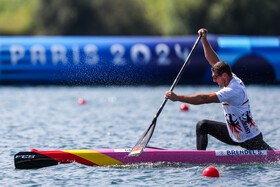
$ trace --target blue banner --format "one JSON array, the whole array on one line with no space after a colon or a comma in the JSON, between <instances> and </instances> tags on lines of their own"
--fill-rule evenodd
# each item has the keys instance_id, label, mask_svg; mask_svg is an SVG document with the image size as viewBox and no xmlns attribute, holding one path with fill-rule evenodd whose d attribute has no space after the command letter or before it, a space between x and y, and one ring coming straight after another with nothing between
<instances>
[{"instance_id":1,"label":"blue banner","mask_svg":"<svg viewBox=\"0 0 280 187\"><path fill-rule=\"evenodd\" d=\"M194 44L198 36L172 37L61 37L57 36L45 37L28 37L0 37L0 84L48 84L171 84L175 78ZM249 82L256 83L262 83L266 81L269 83L280 83L280 55L279 38L273 37L263 37L221 36L209 35L208 39L212 46L219 56L221 60L228 62L232 67L233 71ZM184 84L207 84L212 82L210 67L205 58L201 42L194 53L179 83Z\"/></svg>"}]
</instances>

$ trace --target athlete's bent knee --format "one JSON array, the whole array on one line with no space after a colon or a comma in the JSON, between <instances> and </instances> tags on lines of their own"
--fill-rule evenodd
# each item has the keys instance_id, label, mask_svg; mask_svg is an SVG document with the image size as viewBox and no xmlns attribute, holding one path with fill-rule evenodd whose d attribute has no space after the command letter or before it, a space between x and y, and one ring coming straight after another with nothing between
<instances>
[{"instance_id":1,"label":"athlete's bent knee","mask_svg":"<svg viewBox=\"0 0 280 187\"><path fill-rule=\"evenodd\" d=\"M206 124L207 126L208 120L201 120L197 122L196 126L196 130L203 130L203 129L205 126Z\"/></svg>"}]
</instances>

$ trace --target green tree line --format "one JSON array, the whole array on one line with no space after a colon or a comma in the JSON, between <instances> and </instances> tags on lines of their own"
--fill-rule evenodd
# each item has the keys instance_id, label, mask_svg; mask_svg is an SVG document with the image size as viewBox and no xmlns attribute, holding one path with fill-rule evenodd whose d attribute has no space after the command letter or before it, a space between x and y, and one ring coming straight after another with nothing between
<instances>
[{"instance_id":1,"label":"green tree line","mask_svg":"<svg viewBox=\"0 0 280 187\"><path fill-rule=\"evenodd\" d=\"M251 35L279 35L280 25L279 21L280 13L279 9L280 5L280 1L276 0L171 0L0 0L0 34L3 35L188 35L195 34L200 27L208 28L211 33L218 34Z\"/></svg>"}]
</instances>

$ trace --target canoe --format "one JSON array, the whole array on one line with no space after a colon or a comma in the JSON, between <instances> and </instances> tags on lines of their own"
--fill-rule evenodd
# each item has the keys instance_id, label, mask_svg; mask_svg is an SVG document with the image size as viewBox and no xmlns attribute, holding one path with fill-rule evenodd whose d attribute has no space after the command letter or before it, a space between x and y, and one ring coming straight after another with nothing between
<instances>
[{"instance_id":1,"label":"canoe","mask_svg":"<svg viewBox=\"0 0 280 187\"><path fill-rule=\"evenodd\" d=\"M106 149L97 149L75 150L65 150L43 151L39 151L35 149L32 149L26 152L20 152L14 155L14 160L15 168L24 169L38 168L75 162L89 166L99 166L118 165L138 163L153 163L157 162L176 163L206 164L232 164L255 163L262 163L275 162L280 159L280 150L208 150L204 151L198 150L170 150L146 147L143 153L139 156L127 156L131 150L130 148Z\"/></svg>"}]
</instances>

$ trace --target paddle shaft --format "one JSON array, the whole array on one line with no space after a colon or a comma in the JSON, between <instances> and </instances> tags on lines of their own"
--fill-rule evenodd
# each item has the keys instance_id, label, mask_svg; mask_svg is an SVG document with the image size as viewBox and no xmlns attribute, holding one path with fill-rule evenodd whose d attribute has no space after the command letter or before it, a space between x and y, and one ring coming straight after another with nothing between
<instances>
[{"instance_id":1,"label":"paddle shaft","mask_svg":"<svg viewBox=\"0 0 280 187\"><path fill-rule=\"evenodd\" d=\"M149 127L144 133L133 148L131 152L130 152L128 156L138 156L142 153L144 148L145 148L149 141L154 131L156 124L157 119L165 105L168 99L166 98L165 98L162 103L158 111L154 117L152 122ZM189 60L198 44L202 36L200 34L196 41L188 56L183 65L177 76L172 85L170 89L170 91L174 91L173 90L177 84L183 73L189 61Z\"/></svg>"},{"instance_id":2,"label":"paddle shaft","mask_svg":"<svg viewBox=\"0 0 280 187\"><path fill-rule=\"evenodd\" d=\"M192 54L196 48L202 36L203 35L199 35L199 36L196 41L193 47L184 63L176 78L173 83L169 91L173 91L173 90L177 84L181 77L188 63L190 58L191 58ZM168 99L166 98L165 98L160 107L158 111L154 117L154 120L153 121L157 119L157 118L160 114L166 103Z\"/></svg>"}]
</instances>

